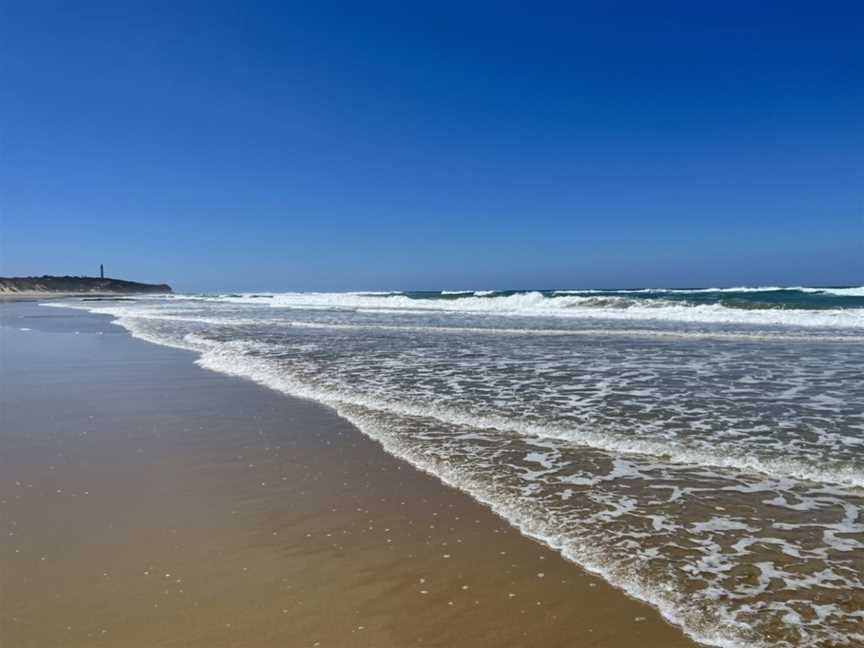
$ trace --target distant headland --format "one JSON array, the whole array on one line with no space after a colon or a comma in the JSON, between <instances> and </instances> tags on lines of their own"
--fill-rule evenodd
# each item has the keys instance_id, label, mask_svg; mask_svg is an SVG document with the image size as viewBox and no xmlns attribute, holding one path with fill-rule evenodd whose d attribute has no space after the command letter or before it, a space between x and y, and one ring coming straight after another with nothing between
<instances>
[{"instance_id":1,"label":"distant headland","mask_svg":"<svg viewBox=\"0 0 864 648\"><path fill-rule=\"evenodd\" d=\"M167 284L150 284L111 278L99 277L71 276L56 276L45 275L37 277L0 277L0 296L9 297L33 295L38 296L45 295L108 294L172 293L172 288Z\"/></svg>"}]
</instances>

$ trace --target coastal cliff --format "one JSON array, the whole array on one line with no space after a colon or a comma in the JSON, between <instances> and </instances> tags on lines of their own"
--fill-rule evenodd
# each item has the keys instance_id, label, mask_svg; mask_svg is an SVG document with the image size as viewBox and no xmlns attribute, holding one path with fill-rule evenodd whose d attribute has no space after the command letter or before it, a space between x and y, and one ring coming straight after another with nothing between
<instances>
[{"instance_id":1,"label":"coastal cliff","mask_svg":"<svg viewBox=\"0 0 864 648\"><path fill-rule=\"evenodd\" d=\"M169 293L173 292L169 284L151 284L108 278L73 276L53 276L46 275L39 277L0 277L0 295L33 294L52 294L56 293L71 294L110 294L133 293L137 294L148 293Z\"/></svg>"}]
</instances>

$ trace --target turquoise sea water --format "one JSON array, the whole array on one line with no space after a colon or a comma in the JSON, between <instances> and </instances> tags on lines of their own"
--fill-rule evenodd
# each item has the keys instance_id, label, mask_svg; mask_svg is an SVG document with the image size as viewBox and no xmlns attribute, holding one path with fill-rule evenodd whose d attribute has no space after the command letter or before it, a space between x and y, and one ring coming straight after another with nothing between
<instances>
[{"instance_id":1,"label":"turquoise sea water","mask_svg":"<svg viewBox=\"0 0 864 648\"><path fill-rule=\"evenodd\" d=\"M770 287L758 288L704 288L653 289L649 288L614 289L553 289L510 291L447 291L444 295L439 291L411 291L400 293L415 299L459 299L467 295L479 292L480 296L495 297L536 292L550 298L571 295L618 298L623 297L635 300L663 300L674 303L701 305L719 304L731 308L759 308L813 309L864 308L864 288L854 287L790 288Z\"/></svg>"}]
</instances>

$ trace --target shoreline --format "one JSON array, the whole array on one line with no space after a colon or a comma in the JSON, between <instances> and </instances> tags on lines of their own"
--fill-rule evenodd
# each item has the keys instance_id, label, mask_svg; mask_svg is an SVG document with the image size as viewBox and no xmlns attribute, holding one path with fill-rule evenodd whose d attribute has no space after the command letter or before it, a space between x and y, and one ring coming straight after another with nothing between
<instances>
[{"instance_id":1,"label":"shoreline","mask_svg":"<svg viewBox=\"0 0 864 648\"><path fill-rule=\"evenodd\" d=\"M146 296L148 293L116 292L66 292L44 291L5 291L0 293L0 302L29 301L58 299L77 298L121 299L125 298Z\"/></svg>"},{"instance_id":2,"label":"shoreline","mask_svg":"<svg viewBox=\"0 0 864 648\"><path fill-rule=\"evenodd\" d=\"M2 481L5 506L15 502L16 547L52 545L73 536L82 544L52 568L81 586L75 595L91 607L74 606L87 620L88 638L56 626L53 616L38 624L40 605L56 575L40 574L35 556L25 565L19 552L3 552L8 577L2 598L22 588L35 589L29 597L3 603L5 633L16 646L88 645L103 624L136 610L140 615L105 634L124 645L233 645L243 627L243 645L402 645L696 646L652 607L630 597L522 534L473 498L385 452L382 446L322 404L287 396L251 382L198 367L192 353L137 340L105 317L71 309L44 309L25 303L3 305L3 320L7 366L21 368L18 382L5 371L3 399L32 398L33 389L58 399L63 418L57 421L34 409L15 413L6 405L4 429L9 429ZM88 586L78 570L103 558L90 552L92 521L121 506L117 493L124 493L146 511L119 543L128 555L113 556L123 588ZM176 565L163 574L188 573L179 584L164 576L159 577L174 604L153 608L153 596L141 574L158 570L153 553ZM63 523L49 535L39 519L48 519L70 488L81 511L63 511ZM160 551L165 520L181 523ZM155 475L171 488L137 489ZM42 492L41 498L24 495L12 478ZM227 570L204 556L219 556L238 569ZM179 590L195 595L196 605L183 605ZM189 552L172 552L179 532ZM98 410L86 404L96 394L100 397ZM215 621L233 618L229 628ZM102 502L91 496L103 490Z\"/></svg>"}]
</instances>

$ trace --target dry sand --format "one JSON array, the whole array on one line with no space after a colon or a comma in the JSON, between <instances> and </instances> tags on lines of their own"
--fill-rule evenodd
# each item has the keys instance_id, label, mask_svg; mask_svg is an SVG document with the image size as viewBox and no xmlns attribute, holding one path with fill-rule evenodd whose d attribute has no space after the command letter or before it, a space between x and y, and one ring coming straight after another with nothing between
<instances>
[{"instance_id":1,"label":"dry sand","mask_svg":"<svg viewBox=\"0 0 864 648\"><path fill-rule=\"evenodd\" d=\"M695 645L646 605L633 600L514 530L480 504L391 456L330 410L196 367L193 354L136 341L103 317L21 303L0 305L0 415L0 644L4 648L147 647L442 646L647 647L672 648Z\"/></svg>"}]
</instances>

